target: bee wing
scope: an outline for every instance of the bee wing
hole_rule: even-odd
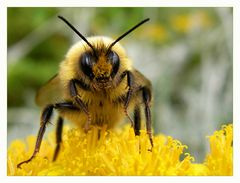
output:
[[[143,85],[147,87],[151,90],[152,90],[152,86],[150,80],[145,77],[142,73],[135,69],[134,68],[133,73],[135,77],[136,82],[138,86],[142,86]]]
[[[35,101],[38,106],[43,107],[49,104],[53,104],[57,103],[61,101],[63,101],[63,94],[62,92],[63,90],[61,86],[60,79],[57,73],[56,75],[51,78],[48,82],[39,89],[36,95]]]

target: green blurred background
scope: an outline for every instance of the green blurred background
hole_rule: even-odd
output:
[[[58,71],[58,66],[71,45],[80,40],[56,15],[62,15],[75,25],[78,30],[85,36],[102,35],[116,38],[131,27],[143,19],[149,17],[150,21],[125,38],[121,42],[126,49],[129,56],[133,61],[133,65],[152,81],[154,91],[153,124],[155,133],[163,133],[178,139],[189,147],[188,151],[195,157],[197,162],[202,161],[209,148],[206,137],[225,124],[233,121],[233,92],[232,31],[233,25],[232,8],[8,8],[8,143],[17,138],[23,138],[31,134],[36,135],[39,125],[40,110],[34,103],[35,92],[42,85]],[[49,125],[50,130],[56,125]]]

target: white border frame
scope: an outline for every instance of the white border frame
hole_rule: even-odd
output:
[[[83,0],[86,2],[79,2],[76,0],[57,0],[55,3],[54,0],[1,0],[0,5],[0,56],[1,60],[0,71],[0,88],[2,89],[0,93],[0,114],[1,118],[0,127],[0,182],[19,182],[17,183],[25,182],[39,182],[46,181],[53,182],[58,181],[59,183],[68,181],[75,182],[111,182],[115,181],[120,182],[124,181],[139,182],[194,182],[201,182],[205,181],[212,182],[239,182],[240,174],[240,138],[239,134],[240,126],[240,83],[240,65],[238,59],[240,59],[240,7],[239,0],[184,0],[186,1],[178,0],[164,0],[166,1],[155,0]],[[207,177],[189,177],[185,176],[181,177],[160,176],[152,177],[128,177],[124,176],[120,177],[101,177],[97,176],[93,177],[76,177],[72,176],[64,177],[16,177],[7,176],[7,161],[6,163],[7,155],[7,8],[10,7],[233,7],[233,21],[234,25],[233,34],[233,103],[234,139],[234,175],[227,177],[220,176],[216,177],[215,176]]]

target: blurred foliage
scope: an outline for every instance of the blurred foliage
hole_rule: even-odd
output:
[[[45,21],[50,17],[55,15],[58,11],[56,8],[8,8],[8,27],[7,25],[8,31],[8,37],[7,41],[9,46],[15,43],[31,32],[31,31],[37,27]],[[15,30],[20,30],[21,31],[17,31]]]

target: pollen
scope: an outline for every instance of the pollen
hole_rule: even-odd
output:
[[[109,63],[107,63],[107,59],[105,55],[101,55],[98,57],[98,61],[93,67],[93,72],[94,74],[97,78],[102,77],[110,77],[111,72],[112,68],[111,64]]]
[[[187,146],[169,136],[162,135],[162,134],[153,137],[154,145],[152,151],[149,151],[150,145],[148,136],[145,130],[142,130],[140,136],[135,136],[133,128],[128,125],[121,130],[109,130],[105,127],[92,127],[90,131],[86,134],[80,129],[71,129],[67,126],[64,127],[63,134],[63,141],[58,159],[52,163],[52,158],[55,146],[54,132],[51,132],[43,142],[40,151],[34,159],[27,164],[22,165],[21,169],[17,168],[18,163],[30,157],[34,148],[36,137],[32,136],[28,137],[26,143],[20,140],[16,140],[12,142],[8,150],[7,171],[8,175],[46,175],[50,176],[63,175],[232,175],[232,125],[223,126],[221,130],[217,131],[211,136],[208,137],[210,144],[210,151],[206,156],[204,163],[198,164],[194,163],[194,157],[186,152]]]

